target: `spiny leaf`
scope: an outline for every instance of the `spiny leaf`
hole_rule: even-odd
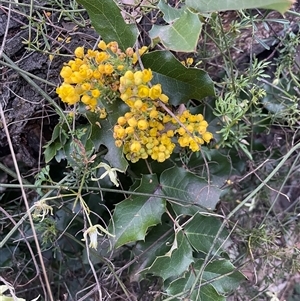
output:
[[[192,249],[188,241],[182,232],[183,231],[179,231],[175,237],[175,239],[171,248],[166,254],[162,256],[158,256],[153,263],[149,268],[145,270],[145,272],[154,274],[154,275],[162,277],[165,280],[171,277],[175,277],[181,274],[188,269],[189,265],[194,261],[192,254]]]
[[[105,42],[117,41],[120,48],[124,51],[129,47],[133,46],[136,40],[138,33],[136,26],[132,24],[127,24],[124,20],[121,14],[120,10],[115,1],[111,0],[77,0],[77,2],[83,5],[87,11],[92,22],[92,24]]]
[[[193,248],[199,252],[202,252],[207,254],[211,247],[221,226],[221,222],[214,217],[210,216],[204,216],[200,214],[196,214],[189,223],[185,226],[185,233]],[[219,254],[222,250],[220,247],[226,238],[227,234],[225,229],[218,238],[213,248],[213,255],[218,251]]]
[[[179,278],[170,284],[170,285],[166,291],[168,294],[172,296],[180,294],[180,298],[175,298],[171,300],[174,301],[186,300],[182,298],[184,297],[190,301],[226,301],[225,297],[220,295],[213,286],[214,285],[208,284],[204,286],[201,286],[201,288],[193,291],[194,292],[189,293],[188,291],[191,287],[193,283],[195,280],[195,275],[191,273],[188,273],[185,277]],[[187,291],[187,293],[183,292]]]
[[[179,52],[195,52],[197,44],[201,30],[202,25],[197,14],[193,13],[189,9],[185,9],[179,18],[175,20],[172,24],[168,25],[154,25],[150,31],[149,34],[152,39],[159,38],[162,43],[165,47],[167,49]],[[190,28],[187,31],[187,25]]]
[[[183,201],[181,202],[171,203],[173,208],[178,215],[182,214],[187,215],[193,215],[197,212],[202,211],[206,211],[206,209],[214,209],[219,199],[220,194],[221,190],[216,187],[212,185],[208,185],[207,181],[186,170],[182,168],[177,167],[173,167],[166,170],[162,173],[160,178],[161,182],[162,190],[166,197],[174,197]]]
[[[179,9],[172,7],[165,2],[165,0],[160,0],[157,6],[162,12],[164,15],[163,17],[165,21],[169,23],[182,16],[184,9]]]
[[[236,289],[240,283],[245,278],[240,272],[236,271],[234,266],[228,260],[222,259],[212,261],[208,264],[206,266],[202,276],[198,288],[189,295],[189,291],[196,280],[196,276],[200,271],[204,262],[204,259],[199,259],[193,266],[192,272],[187,272],[184,276],[173,281],[166,290],[168,294],[173,295],[183,292],[182,296],[188,297],[192,301],[199,301],[203,300],[208,301],[225,301],[226,299],[223,295],[228,293]],[[210,284],[205,284],[206,280],[210,282]]]
[[[191,99],[196,99],[200,100],[205,97],[214,95],[214,89],[213,82],[205,71],[195,68],[187,68],[180,63],[169,51],[155,51],[142,55],[142,61],[145,68],[149,68],[153,71],[154,75],[152,82],[154,84],[159,83],[162,85],[164,93],[170,97],[169,102],[173,105],[178,105],[186,102]]]
[[[262,8],[276,10],[283,14],[283,13],[287,11],[296,0],[263,0],[265,1],[257,0],[242,0],[238,1],[234,0],[216,0],[212,1],[202,0],[186,0],[186,5],[194,9],[199,12],[225,11],[230,10],[237,10],[255,8]]]
[[[162,254],[166,254],[168,251],[170,246],[174,240],[174,234],[173,227],[165,222],[154,227],[146,237],[145,241],[139,241],[135,246],[132,251],[134,256],[138,256],[139,260],[133,264],[131,271],[131,281],[137,281],[141,280],[141,270],[145,268],[150,266],[154,261],[156,257]]]
[[[111,224],[109,226],[109,232],[114,234],[113,244],[116,248],[130,242],[134,242],[139,240],[143,240],[149,227],[156,225],[161,222],[161,216],[165,211],[165,200],[154,196],[157,194],[161,194],[161,190],[156,175],[143,175],[140,186],[134,191],[144,193],[153,194],[153,197],[133,195],[127,199],[116,205]]]

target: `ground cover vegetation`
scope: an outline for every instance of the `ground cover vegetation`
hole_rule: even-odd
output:
[[[299,205],[299,42],[299,6],[290,0],[240,3],[233,1],[122,1],[81,0],[77,1],[5,1],[1,2],[1,30],[0,66],[2,73],[0,108],[1,119],[0,128],[0,190],[0,300],[218,300],[299,300],[299,294]]]

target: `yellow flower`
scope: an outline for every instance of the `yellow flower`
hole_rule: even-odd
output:
[[[142,71],[136,71],[134,74],[134,84],[137,86],[141,85],[143,82],[143,75]]]
[[[95,57],[95,59],[96,63],[100,64],[101,63],[109,58],[109,55],[107,53],[103,52],[98,52]]]
[[[137,109],[141,109],[143,105],[143,101],[142,103],[141,99],[137,99],[134,103],[134,108]]]
[[[144,69],[142,72],[143,76],[142,79],[144,83],[148,83],[152,78],[153,77],[151,69]]]
[[[60,74],[61,77],[65,79],[66,78],[67,78],[71,77],[73,72],[71,68],[72,67],[66,66],[64,66],[61,71]]]
[[[178,134],[182,136],[183,135],[186,133],[185,129],[182,127],[180,127],[177,131]]]
[[[151,119],[154,119],[158,117],[158,111],[155,109],[153,109],[151,110],[149,115]]]
[[[122,116],[118,118],[117,122],[120,126],[125,125],[127,121],[125,117],[123,116]]]
[[[149,123],[145,120],[139,120],[137,125],[140,130],[145,130],[149,127]]]
[[[130,70],[129,70],[125,72],[124,77],[124,78],[128,79],[132,81],[134,81],[134,73]]]
[[[109,75],[113,73],[114,69],[112,65],[110,64],[106,64],[104,70],[105,74],[108,74]]]
[[[168,103],[169,97],[167,95],[163,94],[161,94],[159,98],[163,103]]]
[[[104,51],[107,49],[106,43],[102,40],[98,43],[98,48]]]
[[[159,152],[157,156],[157,161],[161,163],[165,161],[166,159],[165,153],[161,152]]]
[[[101,93],[100,92],[98,89],[94,89],[90,91],[92,92],[91,93],[94,98],[95,98],[99,97]]]
[[[187,66],[189,66],[193,64],[193,58],[187,58],[186,61]]]
[[[77,47],[74,52],[75,56],[78,58],[83,58],[84,56],[84,47]]]
[[[137,119],[136,121],[135,117],[130,118],[128,121],[127,121],[130,127],[136,127],[137,125]]]
[[[81,99],[82,102],[87,105],[90,103],[91,99],[92,98],[88,95],[86,94],[82,96]]]
[[[207,143],[209,143],[212,138],[213,138],[213,134],[209,132],[206,132],[202,134],[202,136],[203,140]]]
[[[91,89],[91,84],[86,82],[87,83],[83,83],[81,86],[81,88],[85,91],[87,91]]]
[[[133,48],[129,47],[130,48],[127,48],[125,52],[128,57],[131,57],[132,56],[134,52]]]
[[[150,90],[149,92],[149,96],[152,100],[159,99],[160,95],[161,97],[162,92],[161,85],[159,84],[155,84],[157,85],[153,85]]]
[[[107,113],[105,109],[106,108],[103,108],[99,110],[100,116],[99,115],[100,119],[103,119],[107,117]]]
[[[115,143],[116,147],[121,147],[123,143],[122,140],[116,140]]]
[[[139,51],[139,55],[143,55],[147,50],[149,48],[146,46],[144,46],[137,51]]]
[[[149,88],[145,85],[140,85],[138,88],[138,96],[142,98],[147,98],[149,95]]]
[[[201,150],[200,149],[199,145],[198,144],[195,140],[191,140],[193,141],[190,141],[189,148],[194,152]]]
[[[70,105],[72,105],[78,102],[80,98],[79,94],[76,92],[75,88],[71,85],[66,83],[62,83],[62,85],[57,88],[56,91],[56,92],[62,100],[62,101],[67,103]]]
[[[118,125],[117,124],[114,128],[114,138],[116,138],[123,139],[125,136],[125,129]]]
[[[118,49],[118,43],[115,41],[113,41],[107,44],[107,48],[109,48],[113,53],[117,53]]]
[[[141,146],[140,142],[136,141],[134,141],[130,146],[130,151],[134,153],[138,153],[140,151],[141,147]]]

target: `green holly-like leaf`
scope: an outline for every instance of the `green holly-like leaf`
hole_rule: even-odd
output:
[[[219,294],[227,294],[236,289],[239,285],[241,280],[245,280],[245,276],[241,273],[237,271],[233,264],[228,260],[224,259],[217,259],[219,260],[214,260],[209,263],[205,268],[203,276],[203,282],[208,281],[213,281],[212,284]],[[204,260],[200,258],[196,263],[194,267],[196,271],[199,271],[203,264]]]
[[[170,249],[166,254],[162,256],[158,256],[150,267],[144,270],[144,272],[153,274],[154,275],[162,277],[165,280],[171,277],[176,277],[180,275],[186,271],[191,263],[194,261],[193,254],[192,256],[193,251],[188,241],[181,230],[175,234],[175,238],[172,245]]]
[[[165,200],[154,195],[157,194],[161,194],[161,190],[156,175],[143,175],[141,182],[138,188],[133,191],[137,192],[151,194],[153,194],[153,196],[132,195],[127,199],[116,205],[112,220],[108,230],[109,232],[114,234],[116,236],[112,240],[113,244],[116,248],[128,243],[144,239],[148,228],[160,223],[162,214],[165,212]]]
[[[180,17],[173,22],[172,24],[168,25],[153,25],[153,26],[149,33],[152,40],[158,38],[165,47],[167,49],[179,52],[195,52],[197,44],[201,30],[202,25],[199,19],[198,15],[192,12],[187,8],[182,12]],[[187,25],[188,25],[190,30],[187,30]]]
[[[135,43],[138,33],[136,26],[132,24],[127,24],[124,20],[122,16],[119,8],[115,1],[111,0],[77,0],[77,2],[84,6],[88,13],[94,27],[96,31],[100,34],[102,39],[106,42],[117,41],[119,46],[122,50],[126,50],[128,47],[132,47]]]
[[[153,263],[157,256],[168,253],[170,246],[174,240],[174,230],[172,226],[166,223],[162,223],[154,227],[146,237],[145,241],[139,241],[135,246],[132,251],[134,256],[138,256],[139,260],[133,264],[131,271],[131,281],[140,281],[142,276],[141,272],[145,267],[149,267]]]
[[[238,1],[234,0],[226,0],[228,1],[220,0],[209,1],[205,0],[186,0],[186,5],[194,9],[199,12],[225,11],[230,10],[237,10],[255,8],[262,8],[276,10],[283,14],[283,13],[287,11],[295,1],[293,0],[263,0],[265,1],[257,0],[242,0]]]
[[[183,277],[179,278],[172,282],[170,284],[166,291],[171,295],[175,295],[182,292],[182,297],[188,297],[192,301],[199,301],[203,300],[212,301],[216,300],[219,301],[224,301],[227,299],[223,296],[236,289],[240,283],[245,278],[240,272],[236,271],[234,266],[228,260],[222,259],[212,261],[206,265],[204,272],[201,278],[201,283],[195,286],[198,288],[189,295],[189,291],[196,280],[196,277],[202,267],[204,260],[200,258],[193,266],[192,271],[186,273]],[[205,284],[205,282],[209,282],[209,284]],[[173,300],[179,300],[178,298]]]
[[[179,9],[172,7],[165,2],[165,0],[160,0],[157,6],[161,11],[164,15],[163,17],[166,22],[170,23],[176,19],[180,18],[184,12],[186,10],[184,9]]]
[[[183,214],[184,215],[193,215],[200,211],[206,211],[206,209],[214,209],[219,199],[220,194],[221,190],[215,186],[208,184],[206,180],[188,171],[183,168],[177,167],[173,167],[166,170],[161,174],[160,180],[163,192],[166,197],[173,197],[183,201],[170,202],[173,208],[177,215]]]
[[[51,140],[44,146],[45,149],[44,154],[45,158],[45,162],[48,163],[55,157],[59,150],[61,150],[66,143],[69,135],[68,134],[68,126],[65,122],[65,121],[60,120],[60,122],[55,126],[53,131]]]
[[[205,97],[214,95],[214,89],[213,82],[205,71],[195,68],[187,68],[180,63],[169,51],[153,51],[142,56],[142,61],[145,68],[150,68],[152,71],[154,76],[152,82],[153,84],[160,83],[165,94],[169,96],[169,103],[173,105],[178,105],[186,102],[191,99],[196,99],[200,100]]]
[[[210,284],[203,286],[199,289],[195,290],[191,293],[188,292],[195,280],[195,275],[190,273],[184,277],[180,278],[171,283],[171,284],[166,291],[168,295],[172,296],[176,295],[180,295],[180,298],[175,298],[171,301],[177,301],[184,300],[183,297],[190,301],[226,301],[226,298],[218,293],[214,287]]]
[[[187,237],[194,249],[200,252],[207,254],[211,248],[214,241],[221,226],[221,222],[215,217],[211,216],[204,216],[200,214],[196,214],[196,215],[192,217],[191,221],[185,226],[184,230]],[[213,254],[220,253],[222,252],[221,246],[224,242],[227,236],[227,233],[224,229],[219,235],[217,239],[213,248]]]

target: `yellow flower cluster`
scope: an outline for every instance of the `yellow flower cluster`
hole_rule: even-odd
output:
[[[171,114],[167,108],[169,97],[163,93],[161,84],[150,85],[153,75],[151,69],[137,70],[134,67],[140,56],[148,49],[144,46],[136,52],[130,47],[123,53],[116,42],[106,43],[102,40],[98,45],[98,50],[86,50],[82,47],[76,47],[74,59],[65,64],[60,73],[64,81],[56,90],[62,101],[70,105],[80,103],[84,105],[85,109],[99,114],[99,118],[106,118],[105,104],[113,102],[117,98],[121,98],[128,106],[130,110],[123,116],[119,117],[113,131],[113,135],[117,147],[123,146],[123,151],[127,159],[133,162],[150,157],[159,162],[163,162],[170,157],[176,145],[187,147],[194,152],[199,150],[201,145],[211,140],[213,136],[207,129],[208,124],[201,114],[193,115],[187,110],[177,115]]]
[[[179,135],[178,144],[182,147],[187,147],[194,152],[201,150],[199,146],[204,144],[204,142],[209,143],[213,137],[212,133],[207,131],[208,123],[204,119],[203,114],[192,115],[187,109],[177,116],[177,117],[181,124],[179,128],[174,132]],[[172,122],[177,122],[173,117]]]
[[[140,159],[147,159],[149,155],[155,161],[162,162],[169,158],[175,146],[170,137],[167,133],[159,134],[165,127],[163,118],[165,115],[159,109],[159,100],[165,103],[168,103],[168,97],[162,93],[161,85],[157,84],[150,87],[150,82],[153,76],[150,69],[134,71],[127,71],[120,79],[120,98],[130,107],[130,111],[123,116],[119,117],[117,123],[114,128],[114,134],[115,142],[118,147],[124,145],[123,151],[129,161],[136,162]]]
[[[120,98],[130,107],[130,111],[123,116],[119,117],[114,129],[115,144],[119,147],[124,146],[123,149],[127,159],[133,162],[150,157],[159,162],[163,162],[170,157],[175,147],[175,141],[182,147],[188,147],[194,152],[199,150],[201,145],[211,140],[213,135],[206,131],[208,124],[201,114],[193,115],[186,109],[181,115],[171,117],[163,108],[160,104],[160,100],[163,104],[168,104],[168,96],[162,93],[162,89],[160,84],[150,86],[150,82],[152,78],[152,71],[149,69],[134,72],[129,70],[120,79],[120,83],[119,90],[121,94]]]
[[[83,103],[87,109],[93,112],[100,113],[100,118],[105,118],[107,115],[103,106],[103,102],[111,102],[119,97],[119,79],[126,71],[131,69],[133,64],[137,61],[138,55],[134,52],[132,48],[128,48],[124,54],[119,48],[117,42],[111,42],[107,44],[102,40],[98,45],[98,50],[93,50],[89,49],[85,51],[84,47],[77,47],[74,52],[75,58],[67,63],[62,69],[60,74],[64,81],[56,90],[62,101],[70,105],[73,105],[79,102]],[[140,56],[148,48],[144,47],[138,51]]]

